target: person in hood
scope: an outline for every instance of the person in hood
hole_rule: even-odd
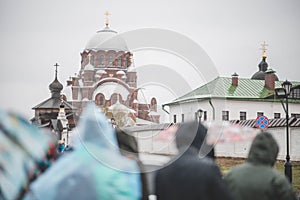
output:
[[[75,131],[71,134],[77,134],[76,142],[73,151],[63,156],[59,159],[43,174],[34,182],[30,186],[30,190],[24,199],[47,200],[65,199],[80,200],[84,199],[103,200],[139,200],[141,197],[141,188],[139,168],[136,162],[131,159],[125,157],[120,153],[115,132],[105,117],[94,104],[88,104],[81,116],[78,127],[78,131]]]
[[[219,169],[214,160],[214,149],[206,143],[206,139],[207,130],[201,123],[195,122],[188,122],[181,124],[176,133],[176,142],[179,153],[177,157],[171,161],[168,165],[158,170],[155,179],[155,190],[157,199],[170,200],[183,200],[181,199],[197,200],[201,199],[206,200],[215,200],[220,199],[225,200],[232,199],[223,180]]]
[[[273,168],[279,151],[279,148],[277,143],[271,134],[266,132],[262,132],[255,137],[252,143],[248,156],[246,163],[237,166],[231,169],[225,177],[225,181],[226,181],[231,192],[235,200],[251,200],[255,199],[264,200],[296,200],[296,196],[293,192],[292,186],[284,175],[280,174],[277,170]]]
[[[149,193],[148,184],[148,179],[145,171],[145,167],[144,165],[139,158],[138,145],[136,138],[125,131],[119,128],[115,128],[117,139],[121,154],[137,162],[138,165],[141,173],[140,174],[141,178],[142,190],[142,196],[141,200],[148,200]]]
[[[65,149],[65,145],[64,141],[60,140],[59,142],[58,140],[58,149],[57,150],[59,154],[63,154],[63,153]]]

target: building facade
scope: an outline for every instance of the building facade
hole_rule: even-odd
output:
[[[139,89],[137,85],[137,74],[133,65],[132,58],[132,54],[128,49],[126,43],[121,36],[119,36],[117,32],[109,28],[108,20],[107,18],[105,28],[99,31],[89,40],[81,54],[81,65],[78,73],[67,81],[67,86],[71,91],[70,97],[67,97],[67,102],[78,108],[79,115],[88,102],[94,102],[106,115],[109,119],[113,119],[120,126],[127,126],[142,125],[160,122],[160,116],[157,112],[157,101],[155,97],[148,100],[149,104],[141,103],[138,98]]]
[[[268,65],[266,61],[266,55],[264,51],[262,58],[262,61],[258,64],[259,70],[250,78],[239,78],[235,72],[231,77],[218,77],[204,85],[180,97],[169,103],[162,105],[165,107],[169,107],[170,117],[170,121],[175,123],[182,122],[186,120],[193,120],[199,118],[197,111],[201,109],[202,113],[201,120],[208,121],[216,120],[218,121],[241,120],[256,119],[258,116],[263,115],[271,119],[274,118],[285,118],[285,112],[280,99],[276,98],[275,92],[275,88],[280,88],[283,81],[279,81],[277,76],[274,70],[268,69]],[[294,81],[292,83],[292,91],[289,96],[289,116],[300,118],[300,82]]]

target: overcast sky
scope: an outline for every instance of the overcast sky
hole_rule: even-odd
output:
[[[184,35],[199,45],[207,54],[214,64],[219,76],[229,76],[235,72],[241,77],[249,78],[258,70],[257,66],[261,59],[261,44],[264,40],[268,45],[267,52],[269,67],[275,70],[280,80],[288,79],[300,81],[300,0],[249,0],[245,1],[239,0],[188,0],[184,1],[174,0],[153,0],[149,1],[137,0],[118,1],[114,0],[53,0],[49,1],[41,0],[0,0],[0,49],[1,53],[0,66],[1,78],[0,87],[1,95],[0,102],[1,108],[11,109],[24,115],[28,118],[33,117],[32,107],[50,97],[48,86],[54,79],[54,65],[57,61],[61,65],[58,78],[65,86],[67,78],[78,72],[80,65],[80,55],[89,39],[99,30],[104,27],[105,19],[104,13],[107,9],[111,13],[110,20],[110,27],[120,33],[145,28],[153,28],[170,30]],[[159,66],[160,60],[152,62]]]

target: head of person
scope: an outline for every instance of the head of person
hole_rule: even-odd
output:
[[[191,148],[195,149],[198,153],[199,153],[200,157],[209,157],[214,159],[215,158],[214,154],[214,150],[213,146],[206,144],[207,129],[202,123],[195,121],[191,122],[181,123],[176,133],[176,143],[177,147],[179,150],[179,152],[182,152]]]
[[[60,140],[58,142],[58,152],[61,153],[64,151],[65,147],[64,141]]]
[[[266,132],[262,132],[257,135],[254,139],[250,148],[248,155],[247,161],[254,164],[274,166],[279,151],[279,147],[276,141],[272,135],[270,133]]]
[[[127,133],[123,130],[119,128],[117,128],[115,129],[118,143],[118,145],[122,154],[128,156],[126,155],[130,155],[137,156],[138,154],[138,145],[136,140],[134,136],[133,136],[128,133]]]
[[[81,116],[78,126],[77,131],[78,129],[77,135],[75,138],[75,144],[74,148],[76,148],[76,146],[85,145],[94,145],[100,148],[113,150],[117,149],[117,141],[115,133],[114,135],[114,130],[107,120],[103,113],[99,110],[94,103],[89,103],[85,108]]]

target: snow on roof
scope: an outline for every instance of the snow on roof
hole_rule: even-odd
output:
[[[107,28],[104,29],[99,31],[90,39],[85,48],[87,50],[115,50],[128,51],[127,45],[125,41],[121,36],[117,34],[117,32],[112,30],[107,27]]]
[[[160,116],[160,114],[159,113],[154,111],[150,111],[148,115],[151,116]]]
[[[119,72],[118,70],[116,74],[120,75],[121,74],[125,75],[125,72],[121,70],[119,70]]]
[[[127,107],[128,106],[126,106],[122,104],[118,101],[114,104],[112,105],[108,108],[110,111],[120,112],[131,113],[136,113],[135,110],[132,109]]]
[[[99,70],[97,70],[96,74],[107,74],[107,72],[101,69]]]

